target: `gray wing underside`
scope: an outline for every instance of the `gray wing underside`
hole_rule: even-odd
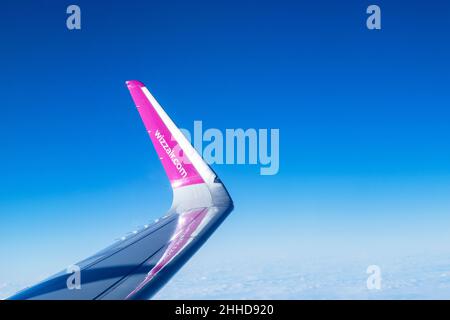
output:
[[[22,291],[9,299],[61,299],[66,300],[79,299],[124,299],[144,278],[161,257],[168,245],[176,227],[178,216],[175,214],[161,219],[157,222],[118,242],[77,264],[81,271],[80,275],[81,285],[80,289],[68,289],[67,282],[70,275],[65,270],[40,283],[35,286]]]
[[[168,248],[176,230],[180,214],[170,214],[123,240],[117,242],[94,255],[76,264],[80,269],[81,289],[69,289],[67,283],[71,274],[64,270],[34,286],[23,290],[8,299],[12,300],[22,300],[26,299],[47,300],[125,300],[145,279],[148,274],[156,265]],[[162,269],[156,277],[142,288],[137,294],[133,295],[132,299],[148,299],[153,295],[168,281],[208,238],[233,208],[211,207],[203,209],[214,211],[221,217],[212,223],[193,239],[191,243],[185,248],[166,266]]]

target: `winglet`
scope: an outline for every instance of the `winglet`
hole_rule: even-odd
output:
[[[182,133],[169,117],[142,82],[131,80],[126,83],[144,124],[173,188],[203,183],[212,183],[215,178],[215,174],[204,161]]]

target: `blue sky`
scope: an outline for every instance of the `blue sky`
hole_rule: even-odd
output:
[[[171,204],[171,189],[123,82],[133,78],[143,81],[178,125],[191,130],[194,120],[202,120],[204,128],[280,128],[280,172],[274,176],[260,176],[258,166],[223,165],[214,167],[231,192],[237,208],[204,249],[213,256],[219,247],[228,261],[249,256],[271,260],[281,256],[307,257],[316,256],[363,257],[376,262],[378,256],[450,251],[450,197],[450,93],[450,27],[448,23],[450,4],[437,1],[375,1],[382,9],[382,30],[370,31],[365,27],[367,1],[161,1],[76,1],[82,12],[82,30],[69,32],[65,26],[67,2],[9,1],[3,4],[0,16],[0,84],[2,96],[0,124],[0,236],[0,281],[31,281],[65,267],[109,244],[115,238],[163,214]]]

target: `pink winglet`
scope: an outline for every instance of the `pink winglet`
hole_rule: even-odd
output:
[[[195,184],[204,182],[202,178],[194,166],[190,161],[182,161],[188,157],[175,139],[167,124],[162,117],[167,116],[161,108],[157,110],[144,91],[144,89],[149,93],[144,84],[136,80],[132,80],[126,82],[128,88],[135,103],[144,124],[170,181],[173,188]],[[171,130],[178,130],[176,127]]]

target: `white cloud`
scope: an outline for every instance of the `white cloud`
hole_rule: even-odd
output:
[[[282,261],[268,261],[264,264],[248,262],[237,264],[210,263],[209,265],[201,264],[197,260],[187,265],[156,295],[154,299],[450,299],[450,278],[441,275],[449,270],[450,256],[417,256],[398,259],[388,259],[380,262],[382,273],[382,290],[368,290],[366,285],[367,275],[365,271],[370,262],[366,261],[337,261],[333,259],[326,259],[293,263]]]
[[[0,300],[6,299],[7,298],[11,296],[26,286],[24,284],[14,283],[1,283],[0,286]]]

